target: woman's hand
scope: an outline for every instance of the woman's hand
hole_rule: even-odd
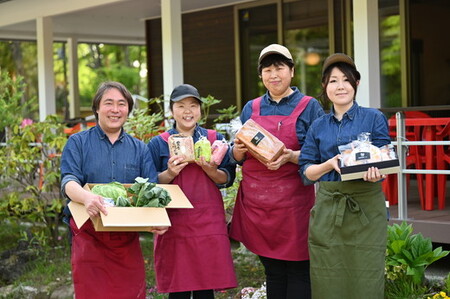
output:
[[[179,175],[179,174],[187,164],[189,163],[184,161],[184,157],[182,156],[174,156],[170,157],[167,164],[168,168],[164,171],[158,174],[158,178],[159,182],[163,184],[167,184],[171,182],[175,177]]]
[[[340,174],[341,172],[339,165],[340,163],[341,155],[339,154],[330,159],[326,162],[324,163],[329,163],[334,170]]]
[[[365,180],[363,181],[376,182],[386,178],[386,175],[382,175],[377,167],[370,167],[364,175],[363,179]]]
[[[200,157],[200,159],[195,161],[196,164],[202,168],[205,173],[209,176],[211,176],[215,174],[217,170],[218,166],[212,160],[212,158],[210,162],[207,162],[204,157]]]
[[[340,154],[337,155],[324,162],[320,164],[315,164],[310,166],[306,169],[305,174],[308,179],[312,181],[316,181],[320,179],[323,175],[333,170],[338,171],[336,172],[340,173],[339,163],[339,159],[342,158]]]
[[[248,150],[245,146],[238,138],[234,139],[234,144],[232,148],[232,150],[233,156],[236,161],[241,161],[244,159],[245,155]]]
[[[276,160],[275,161],[266,163],[267,168],[270,170],[276,170],[288,162],[291,162],[295,164],[298,164],[298,157],[300,152],[298,151],[293,151],[290,149],[284,149],[284,150],[281,156]]]

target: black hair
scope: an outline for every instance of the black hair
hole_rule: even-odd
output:
[[[127,101],[128,105],[128,115],[132,111],[134,103],[134,101],[131,94],[125,86],[121,83],[113,81],[109,81],[101,83],[93,99],[92,104],[92,110],[94,114],[97,121],[98,121],[98,115],[97,111],[99,108],[100,102],[105,92],[113,88],[118,89]]]
[[[322,81],[322,90],[320,95],[318,96],[320,97],[328,101],[329,101],[329,99],[326,92],[326,89],[330,79],[331,73],[334,67],[336,67],[346,76],[349,81],[355,92],[354,96],[356,97],[357,89],[358,85],[357,83],[360,79],[361,76],[354,66],[351,65],[343,62],[338,62],[331,65],[323,72]]]
[[[173,107],[174,103],[175,103],[177,102],[170,101],[169,105],[170,111],[173,111]],[[194,98],[198,101],[200,106],[202,106],[202,101],[198,100],[197,98],[193,97]],[[191,96],[187,96],[186,98],[187,98]]]
[[[268,67],[272,65],[277,66],[283,65],[287,65],[290,69],[294,69],[294,65],[293,61],[280,54],[271,54],[263,58],[263,59],[258,66],[258,74],[261,75],[262,71],[262,69]]]

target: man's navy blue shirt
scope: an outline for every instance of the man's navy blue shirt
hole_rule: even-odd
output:
[[[115,181],[122,183],[134,183],[136,177],[148,178],[152,182],[157,182],[157,173],[149,151],[145,143],[122,131],[119,137],[113,145],[107,136],[97,124],[97,126],[70,136],[66,145],[64,148],[61,161],[61,174],[62,180],[61,184],[63,192],[66,183],[72,180],[77,182],[82,186],[87,183],[107,183]]]

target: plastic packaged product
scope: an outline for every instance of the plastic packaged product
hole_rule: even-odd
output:
[[[228,146],[229,147],[226,141],[224,140],[215,140],[212,145],[211,147],[212,149],[212,160],[216,165],[220,165],[224,157],[228,150]]]
[[[179,134],[172,134],[168,139],[168,141],[170,156],[174,156],[175,155],[180,156],[184,156],[184,161],[189,162],[194,162],[195,158],[194,145],[193,140],[191,136],[186,136]]]
[[[202,157],[206,160],[205,161],[209,163],[211,160],[211,145],[209,141],[206,137],[202,136],[201,136],[194,146],[195,150],[195,159],[198,160]]]

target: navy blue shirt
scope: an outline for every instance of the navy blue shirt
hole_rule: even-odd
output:
[[[158,173],[165,171],[168,167],[167,165],[170,155],[168,144],[161,136],[157,136],[152,138],[148,144],[156,169]],[[223,171],[227,174],[227,183],[218,185],[217,184],[218,188],[223,188],[231,186],[234,181],[235,177],[235,173],[236,165],[230,161],[229,153],[227,153],[218,168]],[[193,139],[194,143],[198,141],[201,136],[208,137],[207,129],[201,127],[197,125],[194,131]],[[171,135],[179,133],[174,127],[167,132]],[[216,137],[217,140],[223,140],[224,136],[217,132]],[[230,148],[227,150],[230,151]]]
[[[82,186],[88,183],[107,183],[115,181],[122,183],[134,183],[136,177],[148,178],[152,182],[157,182],[157,174],[149,151],[144,142],[141,141],[122,131],[118,139],[112,144],[107,136],[98,125],[88,130],[83,131],[70,136],[62,154],[61,162],[62,192],[68,181],[75,181]]]
[[[278,102],[272,100],[268,90],[262,97],[260,111],[260,116],[275,115],[281,115],[285,116],[290,115],[302,98],[305,95],[299,91],[297,87],[290,87],[294,92],[288,96],[282,99]],[[308,130],[312,122],[317,118],[325,114],[319,102],[313,98],[308,104],[305,109],[297,120],[296,125],[296,133],[299,144],[302,145],[305,139]],[[240,117],[242,123],[244,123],[252,116],[252,106],[253,100],[250,100],[244,107]]]
[[[386,117],[378,109],[360,107],[355,101],[353,105],[343,116],[341,121],[337,120],[334,115],[334,110],[313,122],[307,134],[306,139],[301,151],[300,158],[300,171],[306,183],[313,183],[304,176],[305,169],[313,164],[320,164],[330,159],[340,153],[338,146],[347,144],[355,140],[360,133],[366,132],[370,133],[370,138],[373,145],[379,147],[386,145],[391,143],[388,130],[388,123]],[[321,177],[318,181],[341,181],[340,174],[333,170]]]

